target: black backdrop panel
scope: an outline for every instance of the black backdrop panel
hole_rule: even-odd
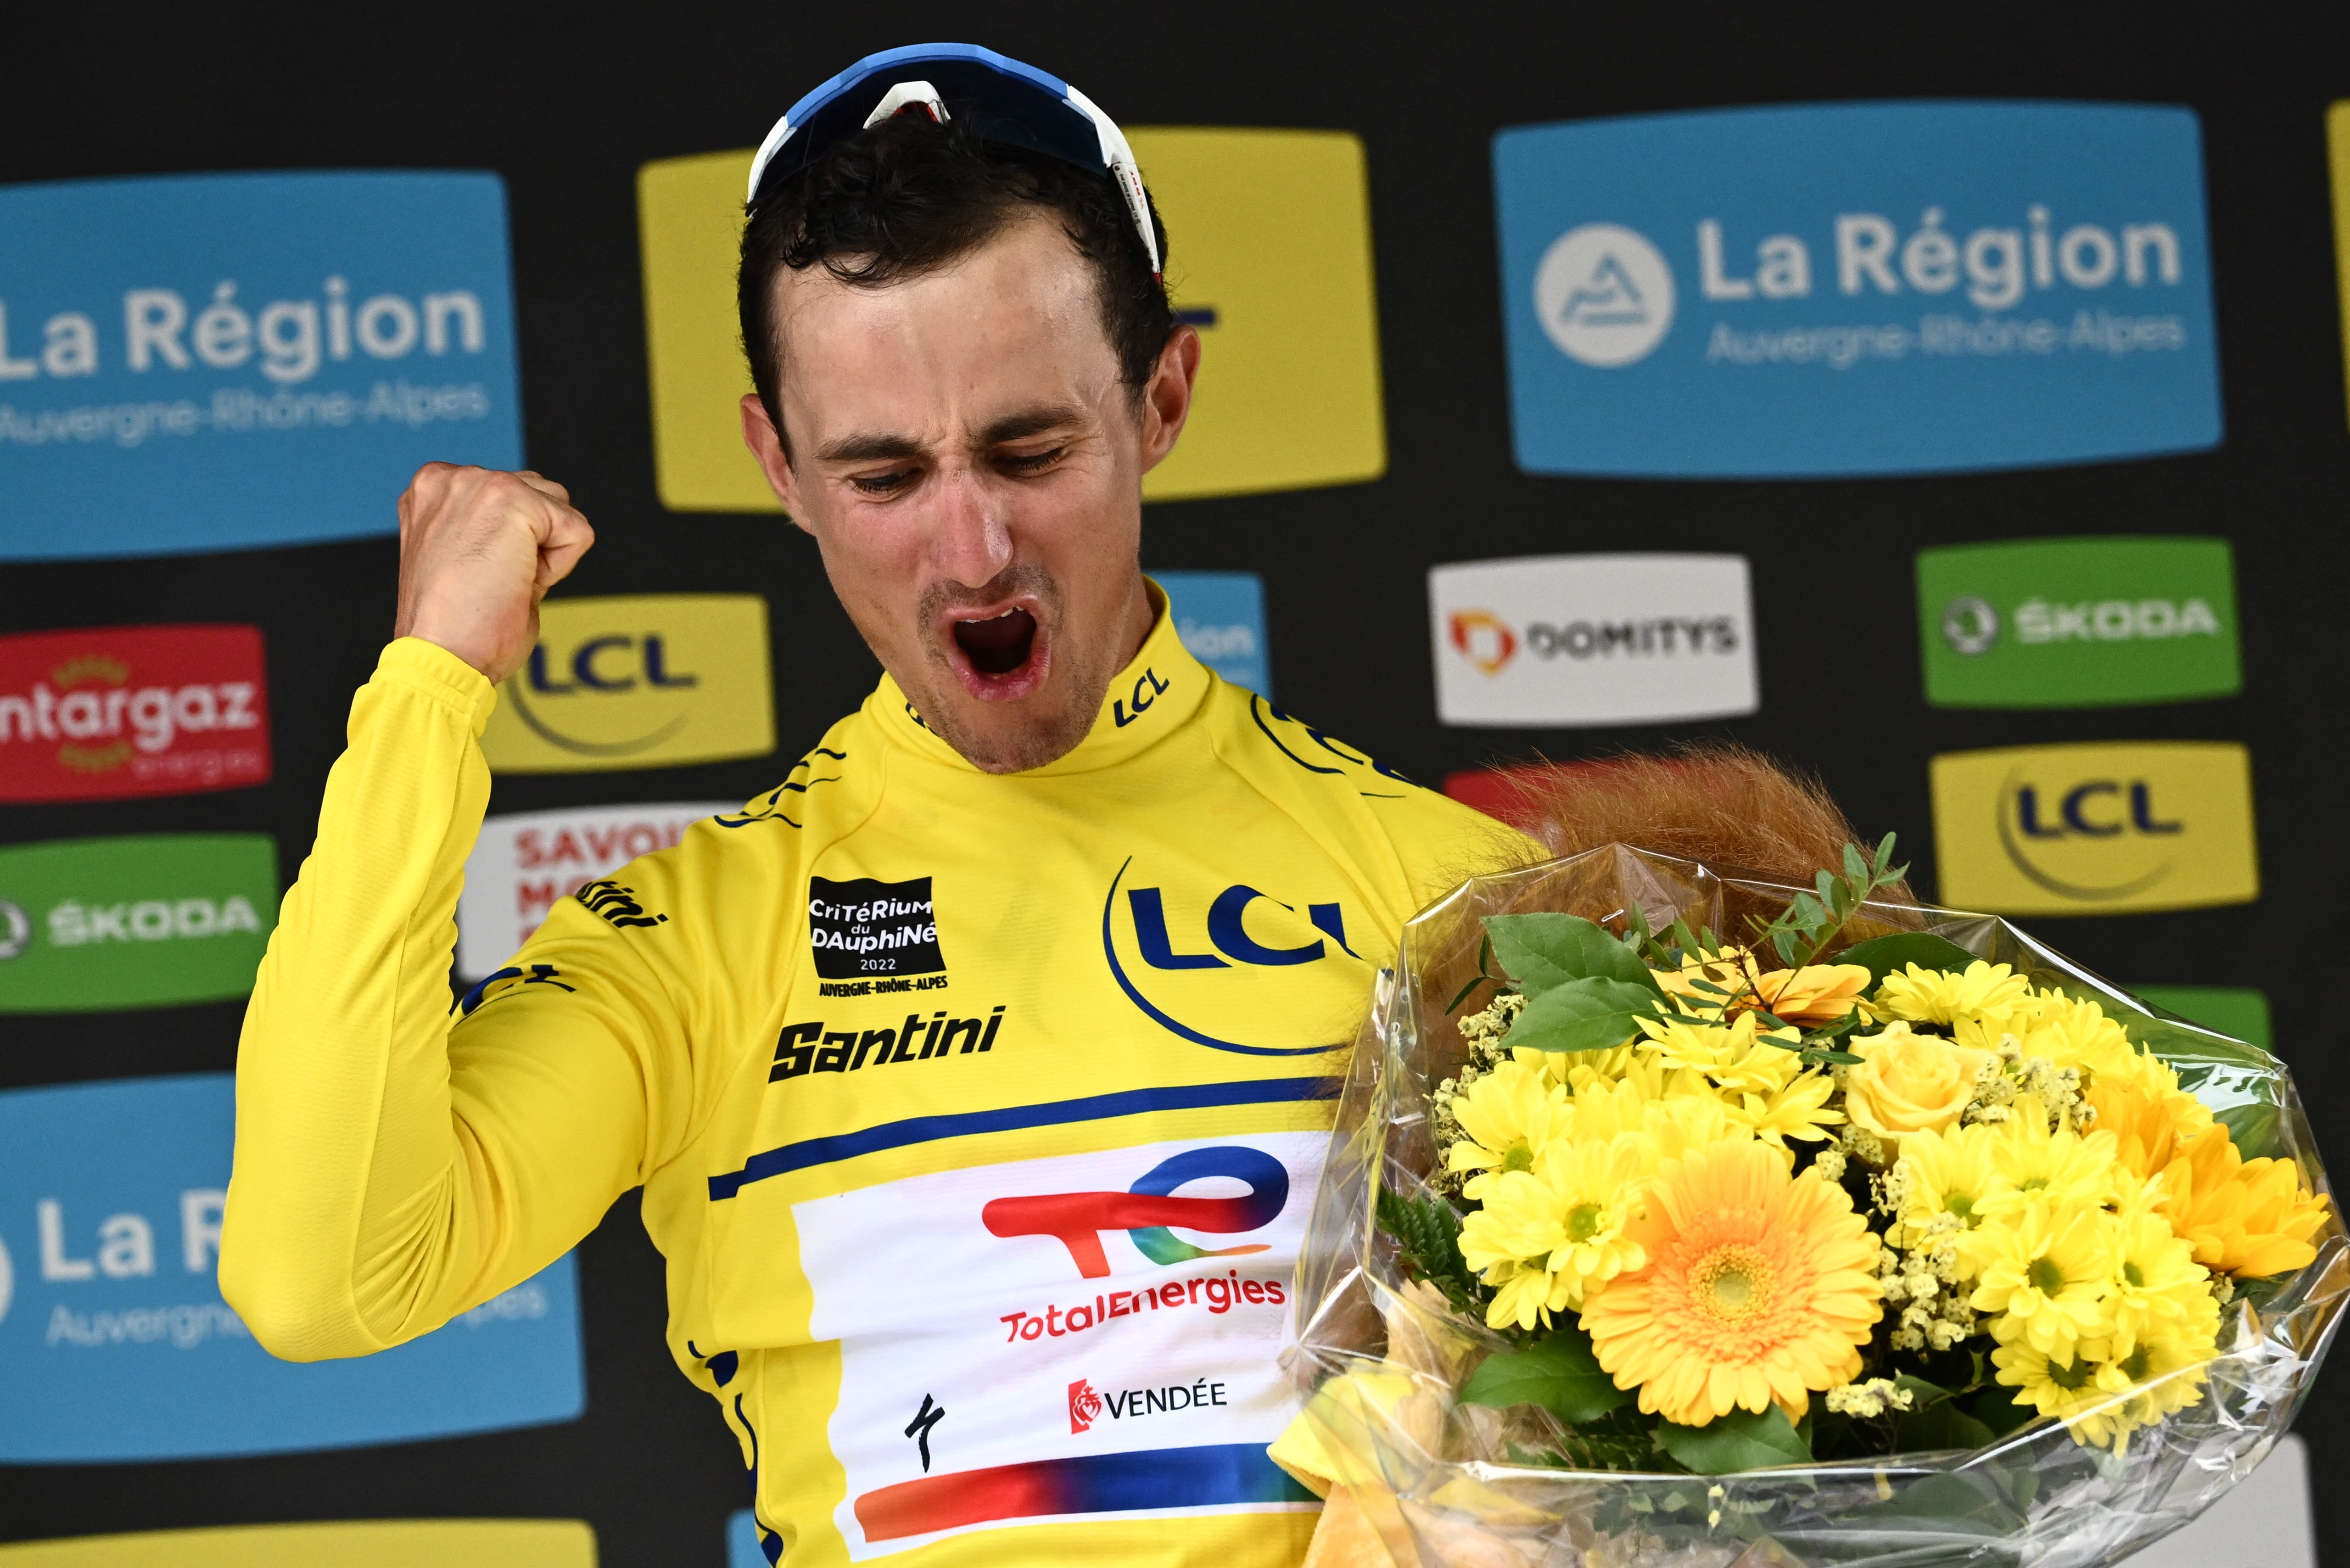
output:
[[[8,17],[0,182],[215,170],[366,167],[496,170],[508,186],[529,459],[568,485],[600,533],[569,592],[759,591],[770,601],[781,754],[795,755],[869,687],[875,666],[832,599],[812,547],[775,518],[671,514],[654,490],[633,186],[646,160],[750,145],[800,92],[864,53],[910,41],[972,37],[1066,75],[1125,123],[1347,128],[1367,144],[1390,453],[1387,476],[1356,487],[1153,506],[1147,551],[1154,566],[1261,572],[1283,705],[1422,778],[1533,752],[1569,758],[1694,733],[1733,734],[1820,771],[1866,830],[1897,828],[1932,881],[1926,760],[1940,751],[2070,740],[2233,739],[2252,753],[2264,894],[2235,910],[2032,921],[2061,948],[2117,980],[2266,987],[2281,1044],[2322,1127],[2350,1114],[2343,1011],[2330,993],[2345,935],[2341,792],[2343,494],[2350,477],[2323,110],[2350,90],[2350,13],[2318,3],[2192,13],[2049,5],[1378,7],[1259,3],[1146,11],[1075,5],[713,5],[687,2],[596,13],[547,5],[19,7]],[[1529,478],[1510,459],[1489,148],[1498,128],[1587,116],[1738,104],[1940,96],[2185,103],[2199,113],[2205,144],[2227,438],[2213,452],[2158,461],[1960,476],[1804,483],[1634,482]],[[0,1486],[0,1537],[24,1539],[213,1523],[502,1514],[587,1519],[612,1565],[720,1562],[722,1521],[746,1490],[733,1440],[662,1350],[661,1269],[629,1199],[581,1249],[589,1406],[580,1422],[465,1439],[272,1459],[15,1470]],[[1439,561],[1638,547],[1745,553],[1753,563],[1763,703],[1749,720],[1664,731],[1474,732],[1436,723],[1424,574]],[[2226,535],[2237,548],[2245,674],[2242,697],[2164,707],[2033,712],[1930,711],[1921,699],[1911,569],[1919,546],[2012,537],[2139,533]],[[0,843],[136,831],[268,831],[289,874],[305,850],[348,700],[390,630],[396,548],[390,537],[300,548],[0,568],[0,632],[184,619],[258,623],[266,634],[277,765],[267,787],[145,801],[0,808]],[[0,1086],[229,1068],[241,1008],[221,1004],[0,1023]],[[748,796],[780,772],[764,760],[646,772],[501,778],[494,809]],[[2322,1389],[2300,1420],[2318,1476],[2350,1459],[2350,1404]],[[2350,1552],[2350,1503],[2319,1488],[2321,1544]]]

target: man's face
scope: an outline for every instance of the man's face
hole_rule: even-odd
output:
[[[1135,653],[1151,623],[1139,564],[1141,475],[1171,450],[1188,409],[1199,341],[1188,327],[1176,332],[1139,406],[1123,381],[1101,318],[1094,272],[1047,214],[1022,218],[947,269],[879,288],[847,287],[819,266],[776,278],[783,411],[789,458],[755,396],[743,400],[745,438],[792,517],[816,538],[832,585],[860,632],[931,728],[977,767],[1001,773],[1037,767],[1066,753],[1087,733],[1114,675]]]

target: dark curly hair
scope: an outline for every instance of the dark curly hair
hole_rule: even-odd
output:
[[[950,120],[941,125],[920,114],[900,113],[837,145],[750,210],[742,242],[737,300],[743,344],[756,391],[781,435],[780,349],[772,284],[780,267],[798,271],[819,264],[844,285],[878,288],[941,268],[989,241],[1028,208],[1053,213],[1074,247],[1096,270],[1103,324],[1125,383],[1138,400],[1175,324],[1166,287],[1154,271],[1123,199],[1110,179],[1039,152],[983,140],[949,99]],[[1168,243],[1154,205],[1150,214],[1162,258]]]

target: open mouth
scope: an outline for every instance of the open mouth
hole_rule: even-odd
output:
[[[1035,644],[1037,621],[1027,609],[1014,607],[991,618],[973,620],[956,620],[951,630],[956,643],[976,671],[986,677],[1002,678],[1015,674],[1028,663]]]

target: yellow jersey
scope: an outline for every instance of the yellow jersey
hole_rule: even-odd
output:
[[[684,1373],[716,1399],[744,1450],[765,1552],[801,1566],[900,1557],[920,1567],[1078,1559],[1164,1564],[1289,1564],[1302,1558],[1318,1504],[1264,1454],[1295,1407],[1276,1360],[1347,1049],[1404,919],[1467,869],[1509,853],[1507,831],[1216,676],[1184,650],[1153,585],[1158,622],[1078,747],[1037,770],[985,774],[937,737],[888,677],[772,790],[561,903],[512,961],[451,1007],[447,985],[461,875],[490,795],[478,737],[496,694],[478,672],[431,643],[395,641],[357,698],[317,832],[262,964],[239,1048],[235,1158],[220,1255],[225,1295],[270,1350],[297,1360],[367,1354],[425,1334],[560,1257],[633,1185],[667,1266],[671,1348]]]

